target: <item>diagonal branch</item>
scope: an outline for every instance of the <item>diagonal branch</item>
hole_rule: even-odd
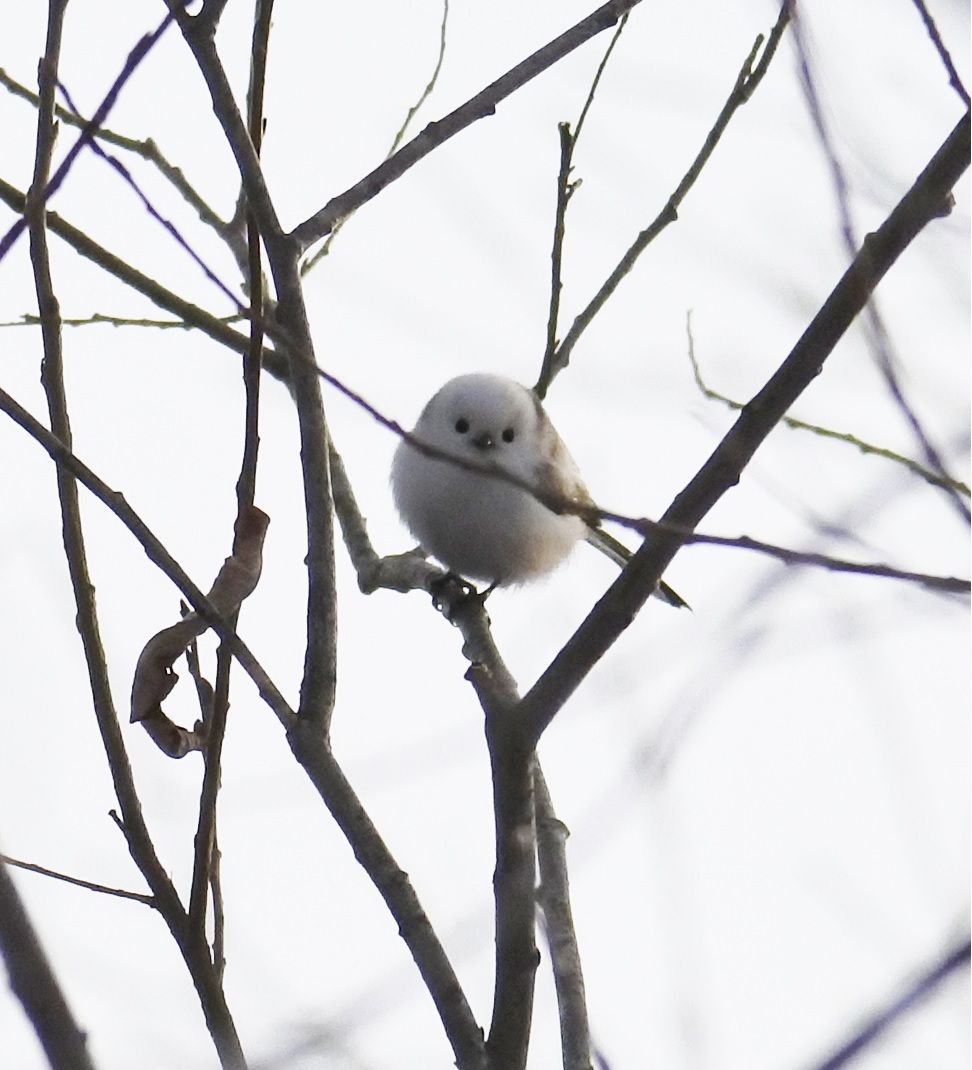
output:
[[[949,52],[944,43],[924,0],[911,0],[917,10],[929,37],[936,50],[949,77],[949,82],[967,108],[972,104],[972,100],[959,75]]]
[[[796,399],[821,371],[822,366],[890,267],[927,224],[938,217],[953,186],[969,166],[970,118],[967,112],[884,223],[866,239],[861,250],[782,365],[750,403],[704,465],[667,510],[661,521],[691,530],[737,481],[750,459]],[[526,735],[535,743],[582,680],[630,623],[653,592],[663,572],[684,540],[677,534],[660,534],[644,544],[522,701],[520,713]]]
[[[225,235],[228,226],[188,181],[180,168],[169,162],[151,138],[141,140],[123,135],[102,126],[95,131],[94,136],[96,140],[130,152],[152,164],[194,210],[204,224]],[[38,107],[39,97],[28,88],[11,77],[4,69],[0,67],[0,84],[12,94]],[[60,105],[55,105],[54,113],[59,122],[78,128],[84,128],[89,121],[74,111]]]
[[[828,1058],[815,1066],[813,1070],[838,1070],[855,1060],[858,1055],[878,1038],[905,1013],[926,998],[950,976],[960,969],[968,969],[972,944],[969,937],[965,936],[947,950],[933,966],[925,972],[900,995],[883,1008],[861,1027]]]
[[[457,977],[405,873],[400,868],[365,811],[332,753],[328,742],[320,736],[312,722],[297,718],[287,736],[295,757],[306,773],[354,851],[356,859],[366,871],[394,918],[433,1000],[454,1053],[458,1070],[487,1070],[481,1030],[469,1006]]]
[[[437,147],[479,119],[493,115],[499,103],[591,38],[611,26],[640,0],[610,0],[601,7],[520,63],[442,119],[429,124],[421,133],[363,179],[330,201],[320,210],[295,228],[290,235],[303,249],[330,232],[339,221],[374,197]]]
[[[79,153],[92,140],[95,131],[103,122],[111,110],[125,84],[168,27],[172,14],[166,16],[154,31],[143,36],[136,44],[127,58],[123,68],[89,122],[85,126],[78,138],[52,176],[46,180],[44,188],[35,192],[36,198],[42,207],[61,185]],[[22,219],[14,223],[0,241],[0,262],[27,226],[26,220]],[[48,111],[52,114],[53,106]]]
[[[59,467],[67,470],[110,510],[134,536],[149,558],[173,583],[196,612],[206,620],[223,640],[229,642],[235,656],[254,683],[261,697],[273,711],[286,729],[296,715],[274,683],[246,645],[228,626],[218,612],[120,492],[112,489],[5,391],[0,387],[0,409],[33,438],[51,457]],[[117,731],[117,719],[112,705],[111,711]],[[127,769],[127,755],[124,759]]]
[[[63,873],[34,863],[30,863],[4,855],[0,855],[0,861],[7,865],[40,875],[45,876],[91,891],[134,901],[151,907],[155,907],[155,900],[153,896],[135,892],[124,889],[114,888]]]
[[[567,827],[557,818],[539,762],[535,762],[533,772],[535,798],[540,885],[538,893],[539,905],[542,911],[557,995],[564,1070],[592,1070],[592,1048],[582,967],[570,903],[566,853]]]
[[[228,646],[220,644],[217,659],[216,687],[204,754],[204,771],[194,849],[194,862],[189,903],[189,915],[196,941],[205,942],[207,900],[213,884],[217,853],[216,836],[216,807],[220,781],[221,758],[229,705],[229,684],[232,656]],[[259,412],[264,300],[259,227],[252,213],[247,213],[248,291],[250,295],[250,345],[242,360],[245,391],[244,442],[240,473],[237,485],[238,519],[234,542],[234,554],[239,550],[244,537],[241,521],[254,507],[259,441]],[[273,0],[259,0],[255,14],[251,52],[251,76],[248,123],[250,138],[259,157],[262,142],[264,85]],[[230,616],[229,625],[235,630],[239,616],[239,609]],[[214,917],[221,917],[221,905],[214,901]]]
[[[248,338],[234,329],[229,324],[164,287],[154,279],[115,255],[93,240],[88,235],[52,211],[46,214],[47,229],[69,244],[78,254],[94,263],[162,308],[173,313],[183,321],[182,325],[195,327],[214,340],[241,354],[246,352],[249,345]],[[289,376],[289,363],[285,354],[264,348],[262,365],[277,378],[287,382]],[[26,195],[0,178],[0,199],[16,212],[25,212]]]
[[[549,305],[546,343],[539,376],[533,392],[543,401],[553,375],[553,363],[557,348],[557,336],[562,285],[562,262],[567,208],[570,200],[580,183],[570,181],[574,152],[601,79],[611,56],[627,23],[629,12],[620,19],[597,69],[573,133],[567,123],[559,123],[560,163],[557,180],[557,192],[553,241],[551,256],[551,295]]]
[[[449,0],[443,0],[443,10],[439,36],[439,48],[436,62],[430,79],[414,104],[410,106],[404,120],[396,133],[385,158],[387,160],[396,152],[409,129],[413,120],[433,91],[440,75],[445,56],[449,13]],[[324,257],[328,256],[337,235],[354,213],[350,212],[333,226],[325,241],[318,250],[301,265],[301,276],[305,275],[317,265]]]
[[[86,1035],[79,1027],[72,1014],[25,910],[6,865],[0,859],[0,956],[5,964],[10,987],[22,1003],[27,1016],[37,1032],[38,1039],[53,1070],[95,1070],[87,1050]]]

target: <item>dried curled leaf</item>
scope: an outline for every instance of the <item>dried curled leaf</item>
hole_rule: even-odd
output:
[[[177,623],[158,632],[147,642],[138,659],[132,689],[130,721],[141,723],[160,749],[170,757],[181,758],[191,751],[203,749],[206,740],[204,728],[198,721],[192,730],[182,728],[169,720],[161,706],[179,679],[172,666],[192,641],[208,629],[210,625],[196,613],[190,613]],[[257,586],[262,568],[262,548],[270,517],[254,506],[245,506],[237,518],[233,554],[225,560],[206,598],[224,619],[232,615]]]

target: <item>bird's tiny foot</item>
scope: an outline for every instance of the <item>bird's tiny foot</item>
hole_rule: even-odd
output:
[[[469,601],[474,601],[482,608],[485,599],[495,586],[495,583],[481,594],[476,587],[454,572],[448,572],[428,583],[434,607],[445,615],[450,622],[455,623],[454,616],[461,606]]]

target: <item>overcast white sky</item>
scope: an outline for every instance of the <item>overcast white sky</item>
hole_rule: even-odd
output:
[[[558,812],[568,826],[573,899],[595,1036],[613,1070],[799,1070],[810,1067],[968,928],[969,605],[904,584],[783,566],[736,549],[686,548],[667,574],[695,612],[648,606],[554,722],[539,751]],[[634,515],[660,515],[730,427],[731,413],[697,393],[686,356],[685,313],[692,309],[696,352],[712,387],[745,402],[784,358],[847,264],[830,177],[800,92],[789,39],[757,94],[737,116],[681,212],[580,342],[547,405],[602,506]],[[490,369],[533,383],[544,347],[559,120],[575,121],[608,38],[602,34],[426,159],[352,218],[305,286],[319,362],[404,424],[447,377]],[[453,1065],[437,1016],[393,924],[244,674],[235,673],[219,827],[227,917],[227,997],[254,1065],[416,1070]],[[334,750],[447,945],[478,1018],[488,1023],[492,985],[492,816],[481,712],[464,676],[459,637],[420,594],[362,596],[341,550],[339,699],[334,722]],[[53,465],[21,431],[0,419],[0,718],[0,843],[5,853],[110,885],[145,890],[107,813],[115,804],[94,721],[60,537]],[[229,550],[242,432],[239,359],[193,332],[88,326],[64,330],[67,383],[77,454],[129,500],[202,588]],[[638,231],[658,213],[703,141],[756,37],[776,20],[775,3],[640,4],[618,45],[579,144],[565,255],[564,331]],[[294,225],[376,165],[435,64],[441,6],[438,4],[278,5],[271,42],[264,163],[279,215]],[[931,573],[968,576],[968,532],[942,494],[894,464],[781,427],[701,528]],[[882,222],[963,113],[910,0],[807,0],[804,13],[813,62],[859,235]],[[201,1070],[217,1064],[190,982],[160,920],[148,909],[17,871],[16,879],[100,1067]],[[909,397],[957,478],[969,481],[969,182],[956,188],[957,207],[906,251],[877,292]],[[244,607],[239,630],[286,695],[295,700],[303,661],[304,541],[296,420],[285,388],[266,383],[257,502],[271,517],[262,585]],[[158,146],[225,215],[236,197],[234,170],[192,59],[172,29],[123,92],[108,125]],[[115,700],[124,719],[138,649],[178,613],[178,594],[110,513],[83,493],[82,506]],[[592,9],[579,2],[452,2],[445,65],[418,124],[440,117]],[[101,161],[84,154],[51,207],[115,252],[216,315],[232,310]],[[547,582],[490,599],[496,642],[524,690],[537,677],[612,579],[613,566],[583,548]],[[917,457],[913,438],[877,374],[863,329],[845,337],[793,415]],[[93,112],[137,38],[161,19],[161,3],[74,0],[68,11],[60,74],[80,109]],[[164,759],[138,727],[124,728],[148,823],[179,889],[188,888],[201,761]],[[858,1061],[862,1069],[961,1068],[969,1063],[968,976],[963,972]],[[346,400],[325,390],[328,418],[380,553],[409,548],[386,485],[394,438]],[[64,316],[156,316],[158,310],[52,238],[54,279]],[[0,328],[0,385],[42,417],[39,332],[20,326]],[[5,11],[0,68],[32,85],[46,30],[44,4]],[[125,157],[141,183],[231,288],[239,281],[230,257],[150,168]],[[31,172],[35,113],[0,90],[0,177],[25,189]],[[46,1065],[17,1001],[0,993],[0,1066],[27,1070]],[[0,265],[0,323],[36,311],[25,240]],[[546,961],[541,965],[530,1068],[559,1065],[556,1013]],[[249,4],[229,3],[219,44],[237,88],[246,85]],[[964,79],[969,75],[967,4],[927,0]],[[169,707],[178,721],[193,721],[191,686],[177,687]],[[307,1036],[318,1040],[304,1058],[282,1056]]]

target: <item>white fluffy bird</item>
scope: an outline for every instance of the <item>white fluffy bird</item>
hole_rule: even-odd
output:
[[[395,453],[391,475],[394,500],[403,520],[422,548],[454,573],[495,586],[522,584],[551,571],[564,560],[579,540],[586,539],[622,567],[632,554],[610,535],[576,515],[555,513],[526,491],[509,482],[424,454],[403,438]],[[464,461],[501,468],[541,493],[587,505],[594,505],[576,464],[534,393],[515,381],[496,375],[478,372],[451,379],[427,402],[412,433],[416,441]],[[664,581],[655,593],[673,606],[687,605]]]

